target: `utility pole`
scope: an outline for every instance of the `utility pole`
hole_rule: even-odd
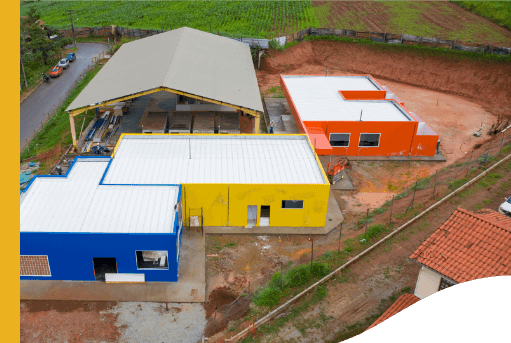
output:
[[[25,84],[27,89],[28,89],[28,85],[25,73],[23,62],[21,57],[20,56],[20,61],[23,73]]]
[[[74,29],[72,17],[72,12],[75,10],[66,10],[69,12],[71,24],[72,35],[73,37],[75,48],[76,46],[76,41],[74,31]]]

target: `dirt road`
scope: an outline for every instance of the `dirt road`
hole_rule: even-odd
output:
[[[41,123],[46,117],[47,113],[53,113],[63,102],[69,93],[79,80],[92,65],[92,57],[102,52],[108,52],[108,45],[100,43],[77,43],[78,50],[76,60],[70,63],[68,69],[64,70],[61,76],[57,78],[53,78],[50,84],[45,83],[40,86],[20,105],[20,148],[23,150],[34,136]]]

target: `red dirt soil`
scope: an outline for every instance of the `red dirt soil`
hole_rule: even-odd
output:
[[[45,342],[117,342],[120,334],[116,324],[116,315],[109,313],[99,313],[108,309],[117,303],[113,302],[89,302],[67,301],[22,301],[20,304],[20,342],[28,342],[32,343]]]
[[[376,78],[461,96],[477,103],[496,116],[500,114],[508,116],[511,111],[511,83],[509,77],[511,73],[511,63],[461,60],[439,56],[422,56],[410,52],[396,51],[383,52],[370,45],[328,41],[305,41],[284,51],[269,50],[261,60],[261,70],[257,72],[258,83],[262,91],[273,85],[279,85],[279,74],[322,74],[328,67],[328,72],[337,74],[342,73],[369,74]],[[396,90],[396,96],[401,97],[400,93]]]
[[[412,8],[421,12],[421,17],[416,24],[437,30],[439,37],[446,39],[455,39],[457,33],[459,39],[468,40],[474,38],[476,44],[490,43],[492,37],[491,32],[500,34],[500,40],[493,39],[495,46],[508,46],[511,42],[511,31],[488,20],[447,1],[421,1],[414,4],[403,5],[403,9]],[[328,6],[328,14],[325,19],[320,21],[320,27],[345,28],[355,30],[358,25],[360,31],[386,32],[400,35],[403,27],[397,27],[391,21],[396,15],[392,13],[388,6],[380,1],[313,1],[313,7]],[[418,32],[408,34],[421,34],[428,37],[428,34]],[[474,27],[467,30],[467,26]],[[481,28],[485,29],[485,32],[481,32]]]

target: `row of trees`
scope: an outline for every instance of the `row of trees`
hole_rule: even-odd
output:
[[[56,62],[54,58],[59,56],[65,46],[72,43],[71,39],[67,37],[62,38],[58,37],[52,40],[50,37],[53,33],[51,29],[44,28],[39,24],[40,16],[35,7],[31,7],[26,17],[20,20],[20,74],[23,78],[26,87],[28,88],[27,74],[32,75],[29,71],[44,68]]]

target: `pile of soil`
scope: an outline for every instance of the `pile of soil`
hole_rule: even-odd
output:
[[[204,332],[205,337],[210,337],[217,333],[222,331],[227,328],[229,321],[238,319],[247,315],[248,314],[250,301],[249,297],[240,297],[233,305],[232,303],[238,298],[238,294],[232,289],[228,287],[219,287],[214,289],[209,296],[208,300],[204,305],[206,312],[206,316],[209,320]]]
[[[502,115],[509,117],[511,112],[511,83],[508,78],[511,73],[511,63],[503,62],[487,62],[450,58],[442,56],[425,56],[406,51],[388,50],[380,50],[378,46],[329,41],[305,41],[284,51],[269,50],[261,60],[261,69],[257,74],[259,86],[263,92],[270,86],[280,85],[279,74],[324,74],[327,67],[329,73],[336,73],[369,74],[377,78],[383,79],[465,97],[479,104],[495,116]]]

